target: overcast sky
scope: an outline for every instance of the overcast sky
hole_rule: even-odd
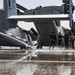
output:
[[[32,9],[36,8],[36,7],[41,5],[42,6],[47,6],[58,5],[62,5],[62,0],[16,0],[16,2],[25,7],[28,9]],[[24,28],[25,29],[31,29],[29,28],[34,27],[34,24],[33,23],[29,23],[21,22],[19,23],[18,23],[20,27]],[[63,25],[65,27],[69,28],[69,23],[65,21],[66,22],[62,22],[61,25]],[[2,8],[2,6],[1,5],[3,0],[0,0],[0,8]],[[73,17],[75,21],[75,11]],[[75,0],[73,0],[73,4],[75,4]]]

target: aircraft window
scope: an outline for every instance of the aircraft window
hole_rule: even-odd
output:
[[[0,9],[3,9],[3,0],[0,0]]]
[[[8,0],[8,7],[11,8],[12,8],[12,0]]]

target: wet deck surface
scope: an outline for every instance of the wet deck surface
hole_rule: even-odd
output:
[[[51,60],[55,61],[53,60],[58,61],[60,61],[58,60],[64,61],[64,58],[67,62],[67,60],[71,61],[69,60],[74,61],[75,59],[74,60],[75,56],[75,50],[69,49],[71,50],[61,49],[52,49],[54,50],[50,49],[41,49],[37,50],[39,49],[27,50],[22,50],[18,49],[20,50],[0,50],[0,59],[3,60],[1,59],[6,60],[17,60],[23,58],[23,60],[48,60],[53,61]]]
[[[57,49],[52,50],[48,49],[43,49],[38,50],[26,50],[28,51],[24,50],[12,50],[14,51],[8,50],[0,50],[0,75],[75,75],[75,61],[74,59],[75,51],[73,50],[69,50],[61,49],[63,50]],[[63,60],[65,59],[65,57],[65,55],[68,55],[69,57],[66,57],[67,58],[69,59],[67,60]],[[58,60],[56,60],[53,58],[56,58],[56,57],[56,55]],[[63,59],[59,60],[58,57],[60,58],[64,58]],[[52,56],[53,54],[55,57]],[[62,57],[59,56],[62,55]],[[70,59],[72,59],[73,57],[73,60]],[[54,59],[55,60],[51,60],[53,59]]]
[[[13,61],[14,62],[9,61],[5,62],[7,61],[2,61],[4,62],[0,62],[0,75],[75,75],[75,64],[73,63],[74,64],[66,63],[57,63],[43,62],[35,62],[37,63],[33,62],[17,61],[15,62]]]

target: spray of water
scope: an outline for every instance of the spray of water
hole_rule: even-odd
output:
[[[36,53],[36,51],[26,51],[25,54],[27,53],[27,55],[26,55],[21,58],[17,60],[15,60],[12,62],[7,64],[7,66],[11,67],[10,66],[15,64],[18,62],[19,62],[23,60],[29,60],[30,61],[32,57],[32,55]],[[28,58],[29,58],[30,59],[28,59]]]
[[[25,53],[23,53],[23,56],[25,54],[25,56],[22,57],[23,57],[17,60],[2,60],[0,62],[3,62],[1,63],[0,66],[1,64],[4,65],[2,66],[3,68],[0,69],[0,70],[2,70],[2,71],[0,71],[1,74],[3,74],[5,72],[6,73],[7,72],[8,75],[16,75],[16,74],[19,75],[19,74],[16,73],[19,73],[19,71],[21,71],[25,73],[23,70],[23,69],[26,69],[29,70],[31,72],[32,71],[33,72],[35,70],[33,69],[33,71],[30,69],[34,67],[35,69],[36,65],[31,66],[32,64],[27,64],[27,63],[24,63],[22,62],[23,59],[24,61],[30,61],[32,57],[32,56],[36,51],[26,51]],[[31,68],[29,68],[29,65]],[[20,73],[20,75],[23,73]],[[19,63],[21,61],[21,63]],[[29,59],[28,59],[29,58]],[[23,64],[22,63],[23,63]],[[2,72],[3,71],[3,72]],[[8,73],[9,73],[9,74]],[[31,74],[30,75],[31,75]]]

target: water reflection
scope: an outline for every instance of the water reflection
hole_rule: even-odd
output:
[[[14,62],[8,62],[2,61],[4,62],[0,62],[0,75],[75,75],[75,64],[66,64],[68,63],[64,64],[59,64],[61,63],[57,64],[59,63],[55,63],[43,62],[45,63],[41,62],[23,62],[25,61],[21,62],[23,61],[17,62],[13,64],[10,63],[12,63]],[[11,64],[10,66],[7,64]]]

